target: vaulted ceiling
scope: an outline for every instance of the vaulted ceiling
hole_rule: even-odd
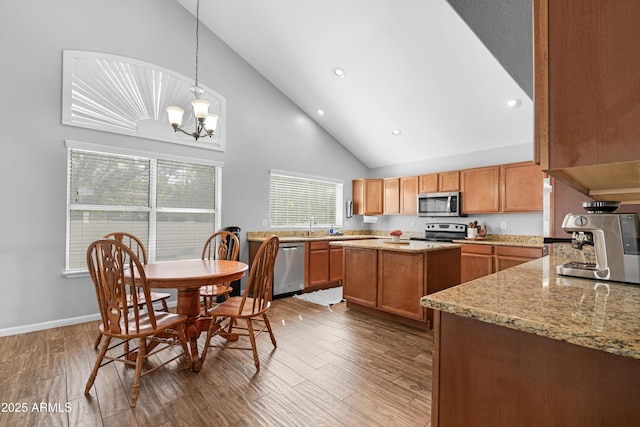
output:
[[[340,0],[248,0],[238,1],[202,0],[200,6],[200,18],[202,22],[367,166],[373,168],[427,160],[533,142],[531,19],[531,0],[354,0],[345,2]],[[176,0],[195,15],[195,0]],[[523,105],[514,109],[506,108],[505,102],[518,98]],[[344,78],[333,74],[336,67],[345,71]]]

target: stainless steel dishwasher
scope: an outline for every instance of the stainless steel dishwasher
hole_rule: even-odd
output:
[[[278,252],[275,263],[274,273],[273,296],[287,294],[299,291],[304,288],[304,242],[294,242],[290,243],[281,243]]]

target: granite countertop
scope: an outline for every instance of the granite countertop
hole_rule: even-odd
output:
[[[640,359],[640,286],[629,284],[591,280],[557,275],[556,266],[565,262],[566,258],[555,256],[546,256],[539,259],[420,298],[422,306],[489,323],[631,358]]]
[[[403,252],[425,252],[456,248],[461,248],[460,244],[440,242],[412,241],[406,240],[402,240],[398,243],[391,242],[390,238],[384,239],[380,238],[377,239],[342,241],[331,242],[330,245],[365,249],[370,249]]]
[[[453,243],[469,244],[492,245],[506,246],[529,247],[542,248],[544,247],[543,236],[522,235],[508,235],[489,234],[485,238],[467,239],[454,240]]]
[[[377,237],[373,235],[347,234],[337,234],[333,235],[325,234],[318,234],[310,236],[300,235],[288,235],[288,233],[266,232],[252,232],[247,235],[247,241],[262,242],[264,241],[269,237],[273,235],[278,235],[280,242],[296,242],[319,241],[333,241],[350,240],[373,239]]]

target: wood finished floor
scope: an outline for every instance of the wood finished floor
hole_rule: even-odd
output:
[[[89,398],[84,395],[84,388],[97,352],[93,348],[98,322],[89,323],[0,338],[0,393],[3,410],[10,410],[9,404],[28,404],[26,413],[0,412],[0,426],[324,426],[430,426],[433,334],[347,309],[344,302],[328,308],[293,298],[275,300],[269,313],[278,345],[274,351],[267,334],[258,337],[261,371],[256,375],[251,352],[211,349],[200,373],[189,372],[182,358],[144,377],[136,409],[130,409],[129,398],[133,370],[114,363],[101,368]],[[34,412],[33,404],[47,403],[53,411]],[[71,411],[65,412],[65,404],[69,404]]]

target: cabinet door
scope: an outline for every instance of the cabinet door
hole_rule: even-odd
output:
[[[461,283],[462,283],[492,274],[494,271],[493,246],[489,245],[469,244],[463,246],[461,250]]]
[[[462,213],[467,214],[494,213],[500,212],[500,193],[499,189],[500,175],[500,166],[489,167],[470,169],[460,171],[462,194]]]
[[[306,271],[307,279],[305,282],[305,287],[309,287],[327,284],[329,281],[329,262],[330,262],[328,241],[321,241],[317,242],[307,242],[306,250],[307,254]]]
[[[640,145],[637,140],[640,133],[640,90],[640,56],[637,51],[640,44],[640,2],[633,0],[604,1],[600,0],[562,1],[541,0],[536,2],[534,10],[536,21],[536,94],[539,89],[548,91],[548,120],[538,125],[548,127],[548,162],[551,169],[628,161],[640,159]],[[549,78],[546,88],[541,84],[545,77]],[[542,7],[548,7],[546,16],[542,16]],[[548,60],[548,69],[538,62]],[[548,57],[543,57],[545,44],[548,49]],[[545,42],[543,32],[545,27],[548,31]],[[537,133],[546,131],[535,126]],[[548,76],[537,76],[546,71]]]
[[[329,282],[342,282],[343,278],[343,247],[335,247],[331,246],[329,250],[330,259],[329,262]]]
[[[418,176],[413,176],[411,177],[404,177],[400,179],[400,213],[407,214],[417,215],[417,206],[418,184]]]
[[[379,215],[383,214],[383,179],[366,179],[364,182],[364,215]]]
[[[364,215],[364,180],[362,179],[352,180],[352,206],[354,215]]]
[[[531,261],[538,258],[542,257],[543,253],[542,248],[513,247],[501,246],[496,246],[495,251],[496,263],[495,261],[496,271],[501,271],[514,266]]]
[[[544,174],[538,165],[532,162],[524,162],[520,163],[502,165],[502,212],[523,212],[542,211],[543,207],[543,186]]]
[[[378,270],[379,284],[378,307],[383,310],[405,317],[420,320],[426,320],[426,309],[420,305],[420,298],[426,294],[424,263],[424,255],[420,253],[411,253],[380,250],[378,254]]]
[[[376,307],[377,303],[377,251],[373,250],[350,248],[344,248],[344,270],[343,293],[345,300],[371,307]]]
[[[460,175],[459,171],[451,171],[447,172],[439,173],[439,191],[445,192],[460,191]]]
[[[439,191],[439,174],[436,173],[432,174],[423,175],[419,176],[419,194],[428,193],[433,193]]]
[[[384,180],[384,215],[395,214],[400,214],[400,178],[388,178]]]

